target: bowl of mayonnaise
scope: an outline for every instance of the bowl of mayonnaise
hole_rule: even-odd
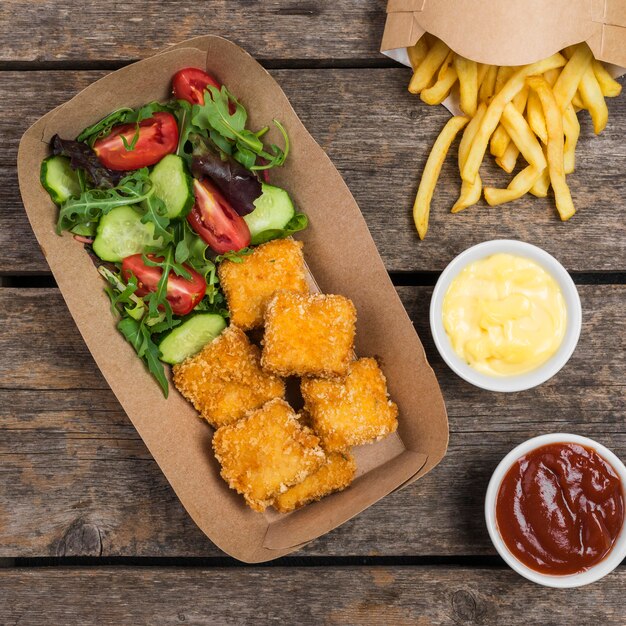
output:
[[[566,363],[576,347],[581,330],[582,318],[579,295],[571,278],[563,266],[552,256],[536,246],[516,240],[492,240],[473,246],[456,257],[442,273],[434,289],[430,309],[430,326],[437,349],[448,366],[463,379],[478,387],[493,391],[510,392],[525,390],[541,384],[556,374]]]

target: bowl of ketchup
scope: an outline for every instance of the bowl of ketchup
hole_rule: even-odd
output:
[[[533,438],[519,445],[506,455],[495,470],[488,487],[485,504],[486,523],[491,540],[501,556],[512,569],[533,582],[547,586],[564,588],[582,586],[598,580],[613,570],[626,556],[626,530],[624,523],[626,508],[626,468],[617,456],[604,446],[588,438],[576,435],[557,433]]]

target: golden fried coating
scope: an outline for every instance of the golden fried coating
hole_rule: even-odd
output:
[[[389,399],[384,375],[373,358],[362,358],[352,363],[347,376],[342,380],[302,379],[301,389],[305,404],[305,410],[310,414],[314,430],[321,440],[323,449],[328,452],[344,450],[351,446],[369,443],[381,439],[397,429],[397,405]]]
[[[260,407],[270,399],[284,397],[285,389],[283,381],[260,368],[260,352],[258,347],[251,344],[243,331],[234,325],[229,325],[217,338],[207,345],[198,353],[173,368],[173,377],[174,383],[183,396],[192,403],[198,411],[212,426],[217,427],[231,423],[241,418],[249,411]]]
[[[325,456],[319,444],[319,440],[311,430],[301,425],[291,407],[283,400],[277,399],[271,401],[234,424],[221,427],[214,433],[213,448],[217,459],[221,465],[221,475],[231,488],[243,495],[248,505],[256,511],[262,511],[271,504],[275,497],[314,472],[325,462]]]
[[[356,463],[353,456],[348,452],[343,453],[330,453],[327,457],[327,461],[317,471],[306,478],[300,483],[277,496],[274,502],[274,507],[280,512],[289,512],[310,502],[318,500],[331,493],[345,489],[353,480],[356,470]]]
[[[305,276],[305,268],[302,250],[302,243],[289,239],[282,239],[268,242],[257,247],[253,253],[240,257],[241,263],[225,260],[221,262],[218,269],[219,279],[227,300],[232,323],[246,331],[263,325],[263,317],[267,303],[277,289],[286,289],[306,294],[309,290]]]
[[[276,292],[267,305],[265,316],[265,333],[263,341],[262,366],[277,375],[286,376],[292,375],[326,377],[345,375],[352,357],[356,318],[356,311],[352,302],[344,296],[316,294],[304,295],[294,292],[281,290]]]

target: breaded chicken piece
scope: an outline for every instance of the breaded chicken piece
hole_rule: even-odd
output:
[[[263,317],[267,303],[277,289],[286,289],[306,294],[309,290],[306,279],[304,261],[302,251],[302,243],[291,239],[281,239],[268,242],[257,247],[251,254],[240,257],[240,262],[225,260],[219,264],[218,271],[221,286],[226,296],[232,322],[244,330],[249,330],[263,325]]]
[[[285,389],[283,381],[260,367],[260,351],[258,347],[250,343],[244,332],[234,325],[230,325],[221,334],[198,353],[172,368],[174,384],[185,398],[191,402],[198,411],[212,426],[217,427],[233,422],[241,418],[249,411],[260,407],[271,399],[284,397]]]
[[[356,470],[356,463],[353,456],[349,452],[339,453],[328,454],[327,461],[317,471],[306,478],[300,483],[277,496],[274,502],[274,507],[280,512],[288,512],[293,510],[313,501],[318,500],[331,493],[345,489],[353,480]]]
[[[314,431],[320,437],[324,450],[328,452],[344,450],[351,446],[370,443],[383,438],[397,429],[398,406],[389,399],[384,375],[374,358],[362,358],[352,363],[344,380],[302,379],[301,389],[305,404],[305,410],[310,414]]]
[[[262,511],[271,504],[275,497],[314,472],[325,462],[325,456],[319,444],[319,440],[311,430],[301,425],[291,407],[283,400],[277,399],[271,401],[234,424],[221,427],[214,433],[213,448],[217,459],[221,465],[221,475],[231,488],[243,495],[248,505],[256,511]]]
[[[316,294],[304,295],[294,292],[281,290],[276,292],[267,305],[265,316],[265,333],[263,341],[262,366],[275,374],[282,376],[305,376],[328,377],[345,375],[352,357],[356,318],[356,311],[352,302],[344,296]]]

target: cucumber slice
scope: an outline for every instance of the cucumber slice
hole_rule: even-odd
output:
[[[258,244],[280,235],[276,231],[282,231],[295,214],[295,207],[287,191],[281,188],[267,184],[262,184],[262,195],[254,201],[255,210],[243,217],[247,224],[251,235],[251,244]]]
[[[98,225],[96,237],[92,245],[94,253],[103,260],[113,262],[120,262],[128,256],[143,252],[149,247],[161,247],[163,242],[161,238],[154,239],[154,223],[141,223],[142,215],[130,206],[124,205],[113,209],[106,214],[102,216]]]
[[[69,159],[62,156],[52,156],[47,158],[42,162],[40,172],[40,180],[42,185],[48,192],[54,202],[58,205],[62,204],[71,197],[80,196],[81,190],[77,173],[71,168]]]
[[[153,169],[149,176],[155,187],[155,193],[166,205],[168,218],[172,219],[185,217],[194,205],[193,180],[187,172],[187,168],[183,159],[176,155],[171,154],[164,157]]]
[[[170,364],[176,364],[197,353],[208,343],[217,337],[226,327],[226,322],[222,316],[212,313],[196,313],[189,317],[178,326],[173,329],[158,343],[161,354],[161,360]]]
[[[97,226],[97,222],[88,222],[79,224],[72,228],[71,232],[76,235],[88,237],[92,237],[96,234]]]

